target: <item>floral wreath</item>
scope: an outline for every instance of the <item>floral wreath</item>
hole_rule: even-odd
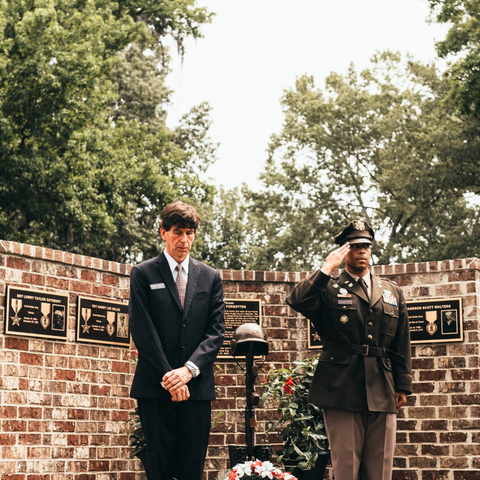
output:
[[[258,480],[267,479],[274,480],[272,479],[287,480],[298,480],[297,478],[288,472],[283,472],[277,468],[269,461],[262,462],[258,460],[256,460],[235,465],[226,477],[221,477],[221,480]]]

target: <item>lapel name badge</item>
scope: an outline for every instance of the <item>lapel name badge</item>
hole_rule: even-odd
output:
[[[152,290],[164,289],[165,288],[165,284],[163,283],[158,283],[156,284],[150,284],[151,291]]]

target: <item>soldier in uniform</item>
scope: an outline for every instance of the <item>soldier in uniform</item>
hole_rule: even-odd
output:
[[[367,222],[357,220],[349,223],[335,238],[335,243],[341,246],[329,254],[322,268],[298,284],[287,299],[287,304],[311,320],[322,339],[324,345],[309,393],[309,402],[323,407],[325,425],[330,444],[332,464],[336,480],[391,480],[396,431],[396,414],[406,402],[406,395],[410,394],[412,389],[409,327],[405,300],[401,289],[392,282],[376,276],[368,271],[374,232]],[[338,278],[330,276],[341,264],[345,259],[345,269]]]

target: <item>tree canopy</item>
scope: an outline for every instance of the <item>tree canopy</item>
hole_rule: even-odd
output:
[[[154,3],[148,1],[72,0],[0,0],[0,237],[112,259],[132,261],[158,251],[160,241],[157,226],[159,213],[165,204],[180,197],[196,205],[210,200],[215,190],[203,181],[200,175],[214,159],[215,147],[208,138],[208,105],[199,105],[186,115],[178,128],[171,130],[165,126],[165,108],[170,93],[163,81],[168,67],[168,49],[163,45],[165,36],[173,36],[181,52],[186,36],[200,37],[200,26],[211,20],[211,14],[195,5],[195,0],[174,0]]]
[[[377,233],[373,251],[378,262],[416,261],[474,255],[477,248],[471,238],[479,238],[478,208],[468,204],[464,194],[468,191],[464,182],[459,182],[465,173],[456,162],[454,153],[465,150],[462,134],[464,126],[462,119],[441,102],[449,83],[439,75],[433,65],[427,65],[388,52],[375,55],[370,68],[358,73],[352,65],[346,75],[333,73],[327,77],[323,90],[316,88],[312,77],[304,76],[297,80],[295,88],[286,92],[282,100],[285,117],[282,131],[272,137],[266,169],[261,176],[263,187],[259,193],[248,193],[254,234],[249,268],[295,270],[317,267],[333,247],[333,238],[350,219],[363,218],[372,224]]]

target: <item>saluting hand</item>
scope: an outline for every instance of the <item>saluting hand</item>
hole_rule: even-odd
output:
[[[338,268],[341,264],[348,253],[350,249],[350,244],[346,243],[335,250],[334,250],[328,255],[323,266],[322,265],[321,271],[328,275],[330,275],[332,271]]]

